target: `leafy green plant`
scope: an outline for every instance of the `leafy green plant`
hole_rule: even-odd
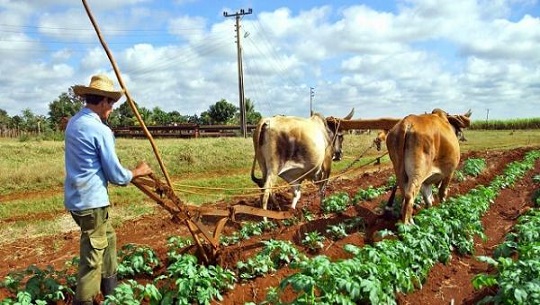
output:
[[[155,268],[161,265],[161,263],[157,255],[153,249],[147,246],[132,244],[132,243],[123,245],[118,255],[120,261],[118,265],[118,277],[121,278],[143,274],[152,275]]]
[[[306,207],[302,207],[302,219],[306,221],[311,221],[315,219],[315,215]]]
[[[321,208],[324,214],[335,213],[340,213],[350,206],[350,199],[348,194],[344,192],[339,192],[328,197],[324,199],[321,205]]]
[[[540,210],[535,209],[520,217],[517,224],[514,228],[514,232],[508,234],[505,241],[496,250],[494,254],[494,258],[483,256],[477,257],[478,260],[485,262],[494,267],[497,272],[493,274],[478,274],[473,280],[473,286],[477,289],[485,287],[498,287],[497,291],[495,295],[486,296],[479,304],[540,304],[540,263],[538,259],[540,256]]]
[[[365,229],[365,222],[363,218],[361,217],[356,217],[354,218],[348,219],[344,221],[345,228],[348,232],[357,231],[364,231]]]
[[[240,278],[245,279],[249,279],[261,275],[276,271],[280,267],[291,262],[305,259],[305,255],[300,252],[290,241],[274,240],[263,241],[265,247],[256,256],[245,261],[240,261],[236,264],[240,274]]]
[[[12,300],[14,305],[19,302],[23,304],[33,304],[31,303],[23,303],[29,300],[37,304],[46,304],[50,302],[54,302],[64,300],[67,294],[73,294],[73,291],[69,285],[67,278],[72,277],[70,269],[56,270],[51,266],[47,266],[44,270],[32,265],[21,272],[10,272],[1,285],[6,288],[11,292],[17,295],[17,301],[9,299],[5,301],[9,304]]]
[[[223,236],[225,235],[220,236],[220,243],[223,245],[229,245],[237,243],[242,240],[246,240],[253,236],[257,236],[261,235],[265,232],[268,232],[276,228],[277,226],[274,222],[268,221],[262,221],[258,222],[244,222],[240,230],[228,236]]]
[[[484,159],[475,158],[471,158],[463,161],[463,165],[458,169],[454,173],[454,178],[458,181],[464,181],[467,176],[476,177],[486,168],[486,163]]]
[[[302,244],[309,250],[313,252],[316,252],[323,248],[324,248],[324,242],[326,239],[322,234],[317,231],[311,231],[304,234],[304,239],[302,240]]]
[[[391,175],[388,179],[387,184],[389,188],[393,187],[397,185],[397,178],[394,173],[393,175]]]
[[[359,189],[355,195],[352,201],[356,203],[360,201],[371,200],[372,200],[380,196],[386,192],[387,188],[387,187],[374,188],[373,186],[370,186],[366,189]]]
[[[107,296],[103,303],[105,305],[133,305],[140,304],[144,301],[152,305],[157,305],[161,302],[162,296],[157,287],[153,284],[149,283],[145,285],[140,284],[134,280],[128,279],[126,282],[119,284],[114,291],[112,295]]]
[[[167,267],[167,276],[161,278],[160,286],[163,287],[164,293],[162,293],[164,299],[170,300],[175,299],[174,304],[183,304],[187,305],[191,304],[195,301],[199,304],[209,304],[214,299],[223,300],[221,293],[224,291],[233,288],[236,281],[235,274],[231,271],[218,266],[211,265],[207,267],[198,264],[196,256],[185,254],[179,257],[177,261]],[[172,284],[170,280],[174,281]]]
[[[286,226],[292,226],[299,223],[301,221],[298,219],[299,218],[295,216],[290,218],[282,220],[283,225]]]
[[[465,175],[475,177],[482,173],[482,172],[486,167],[486,162],[484,159],[474,158],[468,158],[470,159],[465,160],[461,169]]]
[[[334,240],[338,240],[348,236],[346,229],[346,227],[344,223],[339,223],[341,224],[333,225],[329,226],[326,231],[331,237]]]
[[[179,253],[179,250],[188,246],[193,245],[193,240],[190,238],[188,238],[180,236],[169,236],[167,239],[167,249],[168,247],[167,256],[168,262],[170,263],[174,262],[181,253]]]
[[[540,183],[540,174],[533,176],[533,177],[532,179],[534,183]]]

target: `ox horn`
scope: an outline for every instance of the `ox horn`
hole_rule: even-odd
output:
[[[353,107],[349,114],[342,119],[345,120],[349,120],[353,117],[355,109],[354,107]]]

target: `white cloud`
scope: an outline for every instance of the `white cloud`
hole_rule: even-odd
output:
[[[427,111],[439,107],[451,112],[463,112],[473,107],[473,116],[490,108],[491,118],[503,118],[540,116],[538,80],[540,76],[540,20],[535,0],[460,0],[445,2],[430,0],[397,0],[395,9],[377,10],[363,3],[342,1],[322,6],[311,5],[309,1],[260,11],[253,5],[254,13],[243,18],[241,31],[246,95],[264,115],[285,114],[306,116],[309,112],[309,87],[315,87],[314,109],[326,115],[342,116],[355,106],[359,117],[371,118],[397,116]],[[239,102],[234,19],[221,17],[222,8],[208,2],[178,1],[157,6],[151,1],[100,1],[91,1],[93,12],[134,99],[144,107],[151,108],[158,106],[167,111],[177,110],[184,114],[199,114],[223,97],[235,105]],[[0,71],[0,107],[14,116],[27,106],[46,115],[48,104],[73,84],[89,82],[91,74],[105,72],[114,77],[111,65],[81,5],[70,0],[0,2]]]

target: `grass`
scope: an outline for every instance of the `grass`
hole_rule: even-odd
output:
[[[59,226],[57,220],[31,220],[27,222],[10,222],[9,230],[0,243],[28,236],[46,235],[76,229],[68,213],[64,211],[62,190],[64,175],[64,143],[56,141],[30,141],[21,142],[11,139],[0,139],[0,187],[0,223],[8,218],[37,215],[41,213],[53,213],[57,219],[64,219]],[[199,205],[232,198],[238,195],[251,195],[258,196],[259,192],[250,178],[250,171],[253,159],[253,150],[251,138],[205,138],[201,139],[155,139],[156,145],[168,173],[171,178],[177,196],[185,202]],[[463,152],[472,150],[511,149],[516,147],[540,145],[540,130],[492,131],[466,130],[465,135],[468,141],[460,143]],[[376,133],[369,135],[346,135],[344,143],[345,156],[342,161],[333,163],[332,178],[340,176],[355,175],[361,167],[385,153],[376,151],[371,145]],[[133,186],[123,187],[112,186],[109,190],[115,216],[115,225],[119,225],[124,221],[155,212],[160,207]],[[163,175],[149,141],[145,139],[117,139],[117,149],[120,160],[126,167],[134,167],[139,160],[147,160],[158,175]],[[387,156],[380,159],[384,165],[389,166],[389,160]],[[257,167],[256,173],[260,178],[261,174]],[[278,180],[280,185],[285,186],[282,180]]]

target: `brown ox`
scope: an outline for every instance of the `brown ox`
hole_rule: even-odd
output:
[[[264,118],[260,120],[253,134],[253,142],[255,153],[251,171],[251,179],[264,191],[261,200],[263,209],[267,209],[268,200],[272,197],[272,189],[278,176],[291,184],[294,194],[291,207],[294,209],[301,195],[300,187],[302,182],[307,179],[312,180],[318,186],[321,200],[323,200],[325,188],[330,174],[332,160],[340,160],[342,156],[342,147],[343,135],[339,130],[339,126],[333,118],[326,119],[317,113],[308,118],[304,118],[289,116],[276,116],[269,118]],[[255,177],[255,165],[257,161],[262,173],[262,178]],[[354,112],[354,108],[344,119],[349,120]]]
[[[460,149],[457,134],[470,125],[470,110],[464,115],[449,116],[446,112],[436,108],[431,114],[415,115],[410,115],[404,118],[387,133],[386,143],[390,158],[392,162],[397,180],[397,185],[401,190],[403,200],[402,204],[401,215],[404,224],[413,223],[412,216],[414,199],[420,191],[427,207],[432,206],[433,198],[431,185],[438,185],[438,191],[439,201],[443,202],[447,195],[447,188],[460,159]],[[394,188],[388,202],[387,210],[393,203],[396,188]]]

